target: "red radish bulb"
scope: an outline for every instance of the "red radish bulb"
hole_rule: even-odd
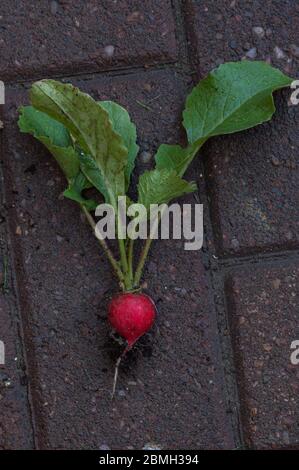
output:
[[[154,322],[156,314],[156,308],[154,303],[150,297],[144,294],[136,293],[124,293],[116,296],[110,303],[108,309],[108,320],[113,328],[123,337],[128,341],[128,348],[131,348],[136,341],[151,328]]]

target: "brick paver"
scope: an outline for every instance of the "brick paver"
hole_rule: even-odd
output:
[[[134,183],[138,173],[153,164],[153,154],[160,143],[184,143],[184,135],[180,125],[184,98],[196,79],[224,61],[244,58],[266,59],[287,73],[298,76],[298,5],[292,1],[209,2],[195,1],[90,1],[57,1],[26,2],[4,1],[0,15],[0,79],[7,81],[0,155],[5,177],[1,190],[7,199],[0,209],[1,245],[9,266],[8,286],[0,286],[0,337],[7,345],[7,364],[0,371],[0,448],[140,448],[148,446],[176,449],[243,448],[291,448],[299,446],[296,399],[299,369],[290,363],[290,342],[297,339],[298,255],[298,107],[288,105],[289,90],[276,94],[277,113],[271,122],[238,135],[221,137],[207,143],[201,153],[204,163],[194,162],[187,175],[199,183],[199,198],[205,205],[205,241],[203,250],[198,253],[184,251],[179,240],[155,243],[146,270],[147,290],[157,303],[159,313],[156,326],[138,345],[122,365],[115,400],[110,399],[114,363],[121,349],[111,338],[106,320],[107,301],[117,286],[103,255],[74,203],[60,198],[65,184],[55,163],[41,145],[18,131],[16,108],[27,100],[27,89],[36,78],[58,76],[80,86],[95,98],[116,100],[127,108],[137,126],[140,149]],[[5,230],[9,230],[11,243],[6,239]],[[194,202],[194,195],[184,200]]]
[[[28,402],[27,389],[26,370],[19,337],[19,332],[15,309],[10,306],[6,296],[1,291],[0,296],[0,338],[4,345],[5,349],[5,365],[0,365],[0,407],[1,411],[0,428],[0,449],[27,449],[33,447],[33,437],[30,412]],[[12,286],[7,285],[7,288]]]
[[[143,0],[114,1],[102,0],[57,1],[39,0],[38,5],[33,1],[10,0],[2,2],[0,24],[0,45],[1,49],[0,72],[2,79],[16,80],[23,77],[44,76],[48,73],[63,74],[98,71],[116,66],[145,65],[162,62],[173,62],[177,56],[177,48],[175,36],[175,24],[170,0],[159,1],[147,0],[145,9]]]
[[[298,403],[299,371],[298,366],[291,364],[291,345],[293,341],[298,339],[299,332],[298,317],[298,281],[299,269],[297,263],[287,267],[265,267],[244,272],[236,272],[228,282],[227,291],[231,308],[231,319],[235,358],[237,366],[246,441],[248,445],[257,448],[299,447],[299,441],[298,420],[299,416]]]
[[[288,108],[287,102],[289,95],[288,90],[276,97],[277,114],[270,123],[265,124],[256,129],[235,135],[234,138],[224,138],[216,139],[202,152],[207,162],[208,185],[210,190],[213,210],[213,220],[218,243],[218,248],[221,253],[244,253],[274,249],[299,248],[299,194],[297,189],[299,184],[298,159],[298,135],[299,115],[295,106]]]
[[[259,60],[266,60],[289,74],[296,73],[298,69],[298,52],[295,47],[298,41],[299,7],[298,3],[291,0],[270,0],[230,1],[214,0],[213,2],[197,0],[185,0],[183,4],[185,13],[188,38],[190,42],[191,59],[199,76],[204,76],[213,68],[225,61],[234,61],[243,58]]]

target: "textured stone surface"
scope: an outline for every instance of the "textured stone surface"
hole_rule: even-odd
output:
[[[0,340],[4,343],[5,351],[5,364],[0,366],[0,408],[1,412],[0,423],[0,449],[25,449],[32,448],[33,444],[33,440],[31,422],[28,403],[24,360],[23,360],[15,309],[10,306],[7,299],[8,295],[0,292]]]
[[[64,185],[60,173],[51,158],[30,136],[20,135],[17,129],[15,107],[26,98],[24,92],[16,90],[10,93],[5,115],[5,137],[9,157],[5,161],[8,200],[16,206],[10,209],[13,230],[20,228],[14,238],[22,305],[27,305],[27,344],[33,357],[30,380],[37,419],[39,444],[43,448],[99,448],[104,445],[114,448],[141,448],[149,442],[163,448],[228,448],[234,446],[224,398],[223,381],[214,310],[209,295],[209,286],[199,253],[185,252],[179,242],[161,242],[154,247],[149,266],[147,280],[150,292],[157,304],[159,313],[156,327],[136,348],[122,365],[115,400],[110,398],[115,360],[122,349],[111,340],[106,322],[106,310],[108,298],[117,286],[88,226],[82,222],[76,205],[70,201],[58,199]],[[141,75],[79,82],[79,86],[88,91],[95,97],[115,99],[128,106],[139,130],[141,151],[153,152],[159,141],[178,139],[179,115],[185,89],[184,83],[177,75],[161,72],[149,72]],[[148,105],[151,109],[145,109],[141,103]],[[138,163],[139,169],[146,164]]]
[[[0,144],[0,330],[1,352],[4,347],[4,359],[1,353],[0,370],[0,450],[33,448],[34,444],[33,429],[27,389],[27,373],[24,355],[22,326],[18,310],[18,300],[15,296],[16,292],[14,282],[14,269],[13,258],[8,247],[8,237],[6,221],[7,217],[5,206],[5,200],[3,196],[3,180],[1,164],[4,152],[1,139]]]
[[[20,77],[45,76],[50,73],[63,74],[98,71],[116,66],[140,65],[174,61],[177,57],[174,19],[170,0],[158,2],[152,0],[148,0],[145,9],[142,0],[115,1],[107,0],[98,1],[94,0],[82,0],[74,2],[68,0],[56,1],[42,0],[38,2],[30,1],[9,0],[1,3],[0,30],[0,45],[1,49],[0,68],[0,78],[7,80],[15,80]]]
[[[289,91],[276,94],[277,112],[272,122],[243,133],[214,139],[203,147],[204,172],[196,160],[186,175],[199,183],[200,193],[186,197],[187,202],[204,201],[206,238],[203,250],[198,253],[184,251],[180,241],[155,242],[146,270],[144,289],[155,299],[159,316],[153,330],[142,339],[121,365],[115,400],[110,399],[115,361],[123,347],[113,339],[106,321],[107,303],[118,287],[96,241],[74,203],[61,197],[65,182],[55,163],[41,145],[18,131],[16,107],[26,102],[30,82],[41,77],[78,77],[71,80],[98,99],[114,99],[126,107],[137,125],[140,152],[132,182],[136,192],[137,174],[152,165],[155,151],[160,143],[182,143],[181,113],[186,94],[196,80],[224,61],[243,59],[265,59],[289,75],[298,76],[299,45],[298,40],[298,3],[290,0],[208,1],[105,0],[101,1],[4,1],[0,6],[0,79],[7,83],[0,157],[4,165],[6,202],[0,205],[0,340],[5,341],[7,362],[0,370],[0,448],[129,449],[148,447],[178,449],[241,448],[298,448],[298,367],[290,364],[290,343],[299,336],[297,323],[298,311],[298,108],[289,106]],[[237,384],[241,403],[240,417],[238,411]],[[212,227],[218,251],[215,255]],[[223,292],[223,279],[228,280]]]
[[[299,378],[299,366],[292,365],[290,358],[292,351],[290,347],[292,342],[299,339],[298,312],[299,305],[298,301],[299,291],[298,287],[299,269],[298,264],[283,268],[267,267],[235,273],[228,284],[228,292],[231,310],[230,315],[236,363],[237,366],[245,435],[247,445],[257,448],[270,448],[299,447],[299,440],[298,421],[299,417],[298,402]]]
[[[298,246],[299,197],[297,189],[299,183],[298,144],[299,107],[288,105],[290,90],[276,95],[277,113],[272,121],[257,128],[231,136],[221,137],[208,142],[202,152],[206,162],[206,172],[212,207],[212,216],[220,253],[245,253],[267,249]],[[280,1],[251,2],[231,2],[229,6],[224,2],[199,2],[190,0],[186,2],[186,18],[193,53],[192,58],[197,74],[201,77],[214,67],[225,61],[232,60],[240,60],[250,48],[256,47],[258,52],[256,59],[267,60],[286,73],[295,76],[298,71],[298,58],[295,54],[294,45],[298,37],[299,17],[298,5],[291,1],[283,2],[283,9]],[[286,51],[284,57],[280,59],[276,46]]]
[[[247,52],[253,48],[257,49],[254,60],[265,60],[280,68],[287,74],[292,74],[297,71],[299,55],[294,46],[298,45],[299,7],[298,3],[291,0],[267,0],[263,1],[257,0],[224,2],[220,0],[216,0],[212,2],[196,0],[185,0],[184,5],[186,20],[192,55],[191,59],[197,69],[199,76],[203,76],[219,64],[230,60],[234,61],[246,57]]]
[[[203,151],[207,164],[208,185],[210,193],[214,225],[217,237],[219,250],[223,253],[245,253],[262,250],[292,248],[299,247],[299,193],[297,189],[299,184],[298,143],[299,108],[287,106],[288,92],[283,92],[276,97],[277,111],[273,119],[268,123],[251,130],[231,136],[217,138],[210,142]]]

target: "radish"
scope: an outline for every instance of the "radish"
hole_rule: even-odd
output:
[[[108,320],[113,328],[123,337],[127,340],[129,350],[134,345],[137,340],[151,328],[154,322],[156,314],[156,308],[154,303],[150,297],[144,294],[136,293],[123,293],[113,298],[108,308]]]
[[[179,145],[161,144],[155,155],[155,168],[145,171],[139,176],[137,202],[127,197],[138,152],[136,127],[123,107],[111,101],[98,102],[72,85],[52,80],[42,80],[34,83],[30,91],[31,105],[20,108],[19,128],[22,132],[31,134],[48,148],[66,177],[67,185],[63,195],[78,204],[95,234],[97,228],[93,213],[99,206],[99,201],[87,197],[85,190],[95,188],[95,198],[100,197],[114,214],[112,221],[112,232],[118,236],[105,236],[101,230],[98,239],[102,249],[110,263],[123,293],[116,296],[109,305],[108,319],[113,328],[127,340],[127,346],[117,362],[113,392],[115,388],[118,366],[121,359],[140,337],[150,329],[156,317],[156,308],[151,298],[140,292],[141,281],[147,256],[154,238],[146,232],[144,244],[137,259],[134,241],[134,229],[127,230],[132,221],[134,227],[140,226],[140,221],[148,221],[152,206],[164,206],[177,197],[196,191],[196,184],[183,179],[184,174],[202,146],[210,137],[242,131],[267,121],[271,118],[275,110],[272,94],[275,90],[291,85],[293,80],[264,62],[242,60],[221,65],[195,86],[187,98],[183,115],[183,125],[187,134],[187,144],[184,148]],[[125,201],[124,206],[130,213],[130,224],[121,215],[117,202],[120,197]],[[135,205],[144,209],[143,218],[133,221]],[[118,249],[117,255],[110,247],[107,238],[117,239]],[[154,227],[158,227],[161,218],[157,217]]]
[[[152,299],[147,295],[140,293],[121,293],[112,299],[108,308],[108,320],[113,328],[123,337],[127,340],[127,346],[116,362],[113,386],[112,397],[113,398],[115,392],[118,374],[118,371],[121,360],[141,336],[147,332],[153,325],[156,315],[156,308]]]

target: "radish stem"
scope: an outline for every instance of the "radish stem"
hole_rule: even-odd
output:
[[[123,290],[124,290],[124,281],[125,281],[123,273],[119,266],[119,264],[112,253],[105,240],[99,239],[97,238],[99,242],[103,249],[103,250],[107,257],[110,262],[113,269],[120,282],[120,284]],[[95,231],[96,224],[93,218],[85,206],[81,205],[82,209],[86,217],[86,218],[92,229],[94,233]]]
[[[153,240],[150,238],[149,237],[146,241],[140,256],[139,262],[135,273],[134,284],[134,286],[139,286],[143,270],[145,263],[151,244]]]
[[[121,239],[118,238],[119,250],[121,259],[121,263],[124,276],[124,280],[126,289],[130,289],[131,288],[128,264],[127,256],[125,246],[125,240]]]
[[[132,239],[129,240],[128,253],[128,257],[129,273],[132,284],[134,279],[133,266],[133,258],[134,240]]]
[[[158,228],[164,210],[162,210],[157,217],[156,216],[155,222],[151,227],[150,236],[146,241],[141,253],[135,274],[134,281],[134,287],[139,287],[146,259],[150,249],[152,241],[153,241],[155,232]]]

